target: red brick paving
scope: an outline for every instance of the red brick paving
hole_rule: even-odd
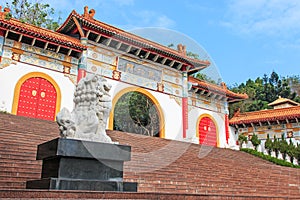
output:
[[[132,146],[132,160],[124,164],[124,181],[138,182],[138,193],[113,193],[97,192],[37,191],[25,190],[25,181],[40,178],[41,162],[35,160],[37,144],[59,137],[58,126],[55,122],[41,120],[5,114],[0,114],[0,198],[13,198],[19,195],[23,198],[39,197],[44,198],[56,198],[61,194],[60,198],[83,198],[83,194],[94,198],[112,198],[169,199],[195,199],[199,198],[212,199],[246,199],[251,197],[257,199],[284,199],[289,198],[300,199],[300,169],[296,169],[278,166],[245,153],[228,149],[212,148],[199,145],[134,134],[112,131],[107,131],[114,141]]]

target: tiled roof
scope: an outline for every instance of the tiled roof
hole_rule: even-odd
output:
[[[248,97],[248,95],[246,94],[235,93],[231,91],[224,85],[225,86],[220,86],[201,80],[195,78],[190,76],[187,80],[193,84],[192,87],[194,89],[198,89],[205,90],[209,92],[217,93],[217,94],[225,96],[229,98],[229,101],[240,100],[249,98]]]
[[[247,124],[261,122],[272,121],[290,119],[300,118],[300,106],[293,106],[295,107],[282,108],[278,109],[266,110],[257,111],[253,112],[249,112],[241,113],[235,116],[229,120],[229,124],[233,125],[238,124]]]
[[[84,44],[83,46],[78,39],[74,38],[43,28],[39,27],[26,23],[21,22],[18,20],[12,18],[7,20],[3,18],[0,18],[0,29],[9,30],[22,34],[26,35],[29,37],[36,38],[40,38],[41,40],[45,40],[53,43],[63,45],[65,46],[75,48],[73,49],[83,50],[87,48]]]
[[[286,98],[279,97],[278,99],[268,104],[270,106],[274,106],[286,103],[288,103],[292,105],[297,106],[300,104],[296,102]]]
[[[205,60],[194,59],[186,56],[184,56],[181,54],[176,50],[167,47],[152,41],[146,39],[131,33],[127,32],[123,30],[107,24],[103,22],[93,19],[86,18],[83,16],[79,14],[74,10],[73,10],[66,20],[57,31],[60,32],[64,33],[69,31],[74,27],[74,23],[72,18],[75,17],[80,21],[81,21],[82,26],[93,30],[101,30],[109,35],[111,35],[117,39],[134,44],[141,47],[142,48],[155,50],[161,53],[169,54],[186,61],[192,64],[199,64],[208,66],[210,63],[209,61]]]

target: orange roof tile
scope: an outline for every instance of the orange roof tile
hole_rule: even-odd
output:
[[[194,85],[192,87],[196,89],[200,89],[213,92],[214,93],[225,96],[229,98],[229,101],[240,100],[249,98],[247,94],[243,94],[235,93],[227,89],[226,86],[219,86],[215,84],[210,83],[190,76],[188,79],[188,81],[192,83]]]
[[[149,40],[123,30],[94,19],[85,18],[85,17],[79,14],[74,10],[73,10],[64,23],[59,27],[57,31],[60,32],[65,32],[62,30],[71,30],[74,25],[71,18],[75,17],[80,20],[81,20],[83,28],[85,26],[90,29],[94,29],[99,28],[102,30],[107,31],[110,33],[108,34],[113,34],[116,39],[125,40],[130,41],[130,40],[137,45],[140,43],[144,46],[142,48],[158,49],[157,50],[161,53],[165,52],[166,53],[171,54],[186,61],[186,62],[190,62],[192,64],[194,63],[207,66],[211,63],[207,60],[203,60],[195,59],[185,56],[184,56],[178,52],[178,51]]]
[[[266,110],[257,111],[253,112],[249,112],[241,113],[236,116],[235,116],[229,120],[229,124],[233,125],[238,124],[245,124],[261,122],[272,121],[289,119],[300,118],[300,106],[293,106],[295,107],[282,108],[278,109]]]
[[[27,37],[39,38],[43,40],[73,48],[79,50],[83,50],[87,48],[85,45],[81,44],[79,40],[66,35],[62,34],[43,28],[39,27],[26,23],[21,22],[18,20],[12,18],[7,20],[3,18],[0,18],[0,29],[9,30],[22,34],[29,36]]]

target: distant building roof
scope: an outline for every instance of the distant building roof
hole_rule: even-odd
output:
[[[296,102],[286,98],[282,98],[280,95],[279,98],[276,100],[268,104],[270,106],[276,106],[284,104],[288,104],[292,106],[297,106],[300,104]]]
[[[300,106],[292,106],[294,107],[283,108],[268,110],[264,110],[252,112],[248,112],[236,114],[234,117],[229,120],[229,124],[231,125],[246,124],[263,122],[281,120],[291,119],[295,119],[300,118]]]

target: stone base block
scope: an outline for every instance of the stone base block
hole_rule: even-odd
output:
[[[79,180],[71,179],[73,180],[68,179],[48,178],[45,179],[29,181],[27,181],[26,186],[27,189],[38,189],[59,190],[78,190],[99,191],[109,191],[130,192],[137,192],[137,183],[126,182],[120,181],[110,181],[88,180]]]
[[[40,180],[27,181],[26,188],[29,189],[40,189],[63,190],[80,190],[103,191],[120,191],[137,192],[137,183],[123,182],[123,163],[130,160],[131,154],[131,146],[104,143],[58,138],[42,144],[38,146],[37,156],[37,160],[43,160],[41,178]]]

